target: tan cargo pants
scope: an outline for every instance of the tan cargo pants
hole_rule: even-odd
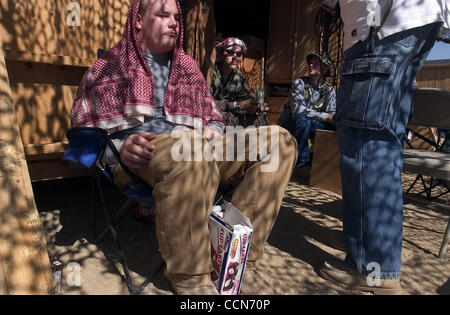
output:
[[[295,140],[288,131],[277,126],[258,127],[252,131],[245,130],[235,133],[226,133],[218,145],[223,151],[223,161],[208,161],[204,158],[194,157],[193,149],[187,161],[175,161],[172,157],[174,152],[187,152],[183,150],[174,150],[180,139],[172,137],[170,133],[161,135],[152,141],[155,146],[152,159],[148,167],[133,171],[152,186],[156,204],[156,231],[161,254],[166,263],[166,274],[172,282],[191,279],[200,284],[210,281],[212,267],[208,226],[211,209],[219,183],[231,183],[237,185],[233,192],[231,203],[251,219],[254,231],[246,268],[250,270],[256,269],[256,263],[262,256],[265,243],[272,229],[297,158],[297,146]],[[122,169],[117,167],[115,177],[116,183],[119,187],[130,181]],[[263,137],[251,146],[248,137]],[[244,148],[238,144],[244,135],[246,140]],[[198,134],[191,130],[192,139]],[[201,141],[203,148],[209,142]],[[272,154],[272,160],[265,160]],[[238,156],[238,152],[246,154]],[[235,151],[230,155],[230,149]],[[194,146],[194,140],[190,145]]]

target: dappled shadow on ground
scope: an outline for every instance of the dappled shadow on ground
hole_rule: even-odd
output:
[[[301,173],[289,183],[278,218],[267,243],[263,258],[258,268],[263,276],[272,279],[277,294],[361,294],[340,288],[333,283],[324,280],[318,276],[318,271],[323,262],[334,257],[344,259],[345,253],[331,247],[331,239],[337,235],[332,231],[342,231],[340,196],[320,189],[308,186],[308,179]],[[38,209],[45,228],[50,255],[58,257],[66,266],[72,261],[81,265],[81,287],[69,287],[66,282],[63,287],[63,294],[129,294],[120,276],[122,272],[117,262],[117,255],[109,236],[101,244],[96,244],[92,227],[92,215],[90,209],[90,182],[88,178],[79,178],[33,184]],[[447,221],[405,208],[404,220],[402,284],[407,294],[450,294],[449,278],[450,272],[450,253],[440,260],[437,256]],[[161,263],[153,224],[126,219],[119,227],[122,244],[129,261],[131,270],[138,284]],[[161,271],[147,287],[143,294],[173,294],[167,280]],[[111,189],[106,188],[107,197],[111,205],[117,209],[125,199]],[[98,226],[104,223],[100,211]],[[436,212],[442,215],[446,213],[441,209]],[[404,186],[411,179],[408,174]],[[429,208],[430,213],[435,211]]]
[[[342,230],[341,211],[341,201],[340,196],[307,185],[308,180],[301,175],[309,174],[303,170],[299,178],[294,178],[289,186],[276,224],[268,241],[270,254],[264,264],[265,269],[273,272],[274,277],[279,279],[280,291],[289,294],[351,294],[356,292],[344,291],[317,276],[317,271],[325,260],[335,257],[343,259],[346,253],[334,249],[330,247],[334,235],[331,231]],[[406,294],[450,294],[448,283],[450,274],[449,253],[442,260],[437,257],[447,223],[445,219],[433,217],[433,215],[450,215],[447,211],[437,207],[429,207],[430,202],[422,196],[415,201],[407,203],[418,208],[422,208],[429,212],[421,213],[405,208],[404,212],[402,284]],[[404,174],[404,187],[408,187],[414,179],[411,174]],[[434,201],[434,203],[448,203],[448,195]],[[420,192],[420,187],[415,188],[410,192],[415,193]]]
[[[86,177],[34,183],[33,185],[37,207],[46,232],[47,245],[50,257],[56,257],[67,267],[72,263],[80,264],[81,270],[81,285],[70,286],[69,279],[72,275],[71,270],[66,268],[63,278],[63,294],[129,294],[123,279],[123,271],[119,261],[119,257],[110,233],[100,242],[96,242],[98,237],[103,231],[106,223],[98,197],[95,203],[96,218],[95,223],[91,206],[91,179]],[[131,212],[117,227],[121,244],[131,272],[136,284],[141,284],[147,276],[158,270],[162,261],[158,250],[154,227],[151,223],[134,221],[131,217]],[[145,288],[144,294],[171,294],[167,280],[162,274],[157,274],[153,282]],[[114,212],[127,200],[105,182],[104,187],[108,204]]]

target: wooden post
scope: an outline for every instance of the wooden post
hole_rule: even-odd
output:
[[[55,282],[52,274],[42,225],[37,211],[19,129],[16,118],[15,112],[3,50],[0,42],[0,292],[8,294],[48,294],[52,292]]]
[[[216,56],[215,43],[215,29],[214,8],[214,4],[213,0],[207,0],[206,2],[198,0],[187,0],[187,18],[185,33],[185,52],[189,55],[197,62],[207,82],[208,86],[211,84]]]
[[[5,275],[2,268],[2,264],[0,260],[0,295],[4,295],[8,294],[8,292],[6,286],[6,280]]]

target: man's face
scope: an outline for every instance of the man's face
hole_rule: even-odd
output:
[[[155,53],[164,53],[172,51],[175,47],[180,31],[180,22],[181,18],[175,0],[150,0],[148,5],[142,17],[138,18],[136,25],[143,49]]]
[[[221,58],[222,62],[222,66],[224,69],[227,68],[231,70],[232,70],[236,69],[242,60],[243,56],[242,48],[239,46],[235,45],[233,46],[228,46],[223,49]]]
[[[313,57],[310,59],[309,66],[309,75],[313,77],[316,76],[321,76],[322,73],[321,68],[321,62],[319,58],[317,57]]]

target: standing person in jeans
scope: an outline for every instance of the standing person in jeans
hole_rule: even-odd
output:
[[[344,23],[344,58],[341,70],[341,84],[337,99],[337,109],[335,118],[341,155],[342,196],[344,237],[347,250],[345,262],[326,262],[319,272],[322,276],[346,287],[385,294],[401,293],[402,230],[403,212],[401,179],[403,144],[406,125],[411,116],[414,80],[434,43],[444,22],[445,27],[449,28],[449,7],[447,1],[370,1],[340,0],[341,15]]]
[[[291,132],[296,138],[298,145],[298,159],[296,167],[300,167],[307,166],[310,162],[310,153],[308,139],[313,138],[317,129],[331,130],[335,130],[333,120],[336,104],[336,94],[334,88],[324,80],[329,76],[332,63],[329,57],[322,53],[314,53],[307,56],[306,61],[309,67],[309,75],[304,77],[299,78],[293,82],[289,95],[289,100],[282,113],[279,119],[278,124]]]

